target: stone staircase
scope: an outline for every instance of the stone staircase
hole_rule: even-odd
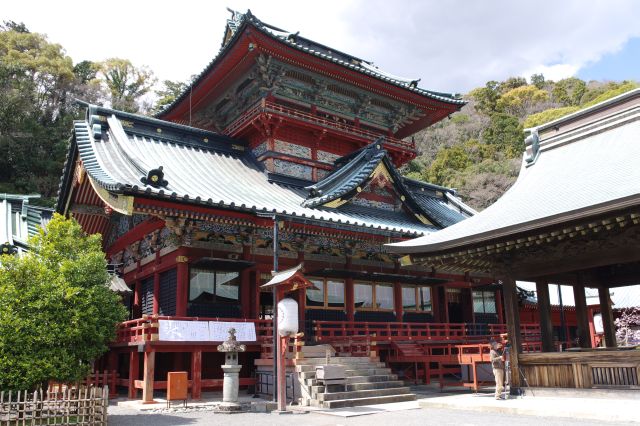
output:
[[[362,357],[320,357],[318,353],[295,360],[295,368],[300,382],[302,397],[301,404],[325,408],[337,408],[415,400],[416,396],[387,368],[378,358]],[[340,385],[329,385],[327,389],[316,379],[315,367],[321,365],[327,365],[327,360],[330,365],[340,365],[346,368],[346,386]]]

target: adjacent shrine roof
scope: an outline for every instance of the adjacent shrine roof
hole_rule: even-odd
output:
[[[378,79],[425,97],[461,107],[467,103],[458,94],[454,94],[431,91],[420,88],[417,85],[420,80],[400,77],[390,74],[376,67],[372,62],[361,59],[300,36],[298,32],[292,33],[263,22],[256,17],[249,10],[243,14],[232,10],[232,18],[227,21],[227,26],[221,48],[218,54],[193,81],[191,87],[197,86],[214,68],[218,62],[232,45],[237,37],[242,33],[245,26],[249,25],[266,35],[298,50],[344,67]],[[187,89],[172,103],[156,116],[161,117],[188,96],[191,90]]]
[[[532,134],[526,141],[527,148],[517,182],[495,203],[475,216],[440,231],[412,240],[387,245],[390,251],[401,253],[433,253],[506,238],[537,229],[610,212],[640,204],[640,106],[640,89],[636,89],[587,109],[530,130]]]
[[[400,182],[399,176],[388,159],[384,150],[369,148],[392,172],[409,200],[413,193],[418,194],[412,207],[427,217],[432,224],[425,225],[405,211],[389,211],[362,205],[347,204],[338,208],[326,208],[310,201],[315,197],[301,184],[283,179],[285,183],[274,181],[256,160],[244,142],[214,133],[155,119],[89,105],[86,119],[74,122],[74,137],[61,182],[57,210],[64,210],[76,159],[81,161],[95,189],[113,193],[241,211],[269,213],[315,221],[396,232],[406,235],[420,235],[436,230],[450,222],[463,219],[469,215],[460,201],[450,202],[451,190],[445,195],[440,187],[412,182],[412,192]],[[346,164],[327,179],[345,169],[358,176],[358,166],[367,170],[368,163],[353,162],[348,158],[341,160]],[[321,181],[316,186],[338,191],[328,182]],[[348,179],[340,182],[344,185],[351,185]]]

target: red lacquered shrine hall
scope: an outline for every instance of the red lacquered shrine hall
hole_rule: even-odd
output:
[[[142,388],[148,401],[155,390],[165,389],[167,371],[188,370],[192,395],[197,398],[203,388],[220,387],[222,357],[213,341],[164,341],[158,338],[158,320],[216,321],[222,319],[255,323],[258,337],[241,356],[241,385],[254,384],[253,366],[270,357],[272,294],[259,288],[271,278],[274,250],[278,252],[280,270],[304,263],[304,274],[316,288],[291,293],[299,302],[300,328],[308,345],[366,335],[389,341],[415,335],[448,337],[498,333],[503,322],[498,286],[484,278],[399,265],[398,257],[386,253],[384,244],[421,236],[458,222],[475,213],[458,199],[454,190],[404,178],[397,169],[416,156],[415,144],[405,138],[459,110],[465,102],[455,96],[420,89],[416,82],[387,75],[370,63],[263,23],[249,13],[235,13],[227,25],[219,54],[176,101],[154,119],[87,104],[86,119],[75,122],[69,154],[61,182],[57,210],[78,220],[87,233],[102,233],[105,253],[133,293],[127,298],[131,319],[122,325],[108,355],[101,362],[103,368],[118,371],[118,385],[128,387],[131,398]],[[278,247],[273,247],[274,216],[279,232]]]

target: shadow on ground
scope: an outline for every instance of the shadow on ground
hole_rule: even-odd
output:
[[[194,419],[166,414],[150,414],[143,413],[135,415],[125,414],[120,415],[116,414],[109,414],[108,419],[108,424],[111,426],[131,426],[145,424],[156,426],[172,426],[192,424],[196,424],[199,419]]]

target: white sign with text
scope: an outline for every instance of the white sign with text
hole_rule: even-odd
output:
[[[163,320],[159,320],[159,341],[206,341],[221,342],[227,340],[229,334],[228,330],[233,327],[236,331],[236,340],[243,342],[252,342],[256,341],[255,323],[249,322],[196,321]]]
[[[229,335],[228,329],[233,328],[236,330],[236,340],[242,342],[251,342],[256,341],[255,325],[251,322],[228,322],[210,321],[209,326],[210,340],[215,341],[226,341]]]
[[[209,326],[207,322],[197,321],[162,320],[159,320],[159,340],[164,341],[209,341]]]

